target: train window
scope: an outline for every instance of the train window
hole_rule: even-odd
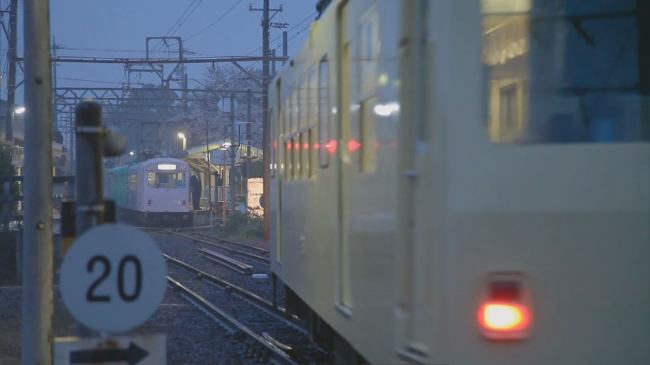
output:
[[[299,128],[305,127],[308,123],[308,99],[307,80],[304,75],[300,78],[299,95]]]
[[[309,142],[309,135],[308,131],[300,134],[301,150],[301,154],[302,176],[304,178],[309,178],[310,174],[309,169],[310,171],[310,166],[309,153],[310,149]]]
[[[295,179],[300,179],[301,169],[300,140],[300,136],[298,135],[292,139],[293,161],[293,178]]]
[[[359,38],[360,36],[359,47],[359,56],[358,69],[360,80],[360,94],[365,94],[372,91],[376,88],[377,82],[378,59],[379,53],[379,21],[377,11],[373,5],[361,18],[360,21]]]
[[[186,188],[185,173],[165,172],[148,172],[148,188],[162,188],[167,189],[182,188]]]
[[[317,118],[318,109],[317,94],[317,87],[316,70],[314,66],[311,65],[308,78],[308,118],[309,122],[308,123],[310,127],[316,122]]]
[[[137,174],[130,174],[130,182],[129,184],[130,190],[137,190]]]
[[[650,41],[650,23],[639,21],[641,12],[637,0],[584,1],[578,0],[482,0],[483,21],[483,61],[486,66],[487,114],[487,131],[492,141],[510,143],[589,143],[650,141],[650,47],[641,47]]]
[[[274,111],[272,108],[269,113],[268,123],[269,121],[271,128],[271,144],[270,148],[271,150],[271,154],[269,163],[270,173],[270,177],[272,178],[275,176],[276,164],[277,147],[278,143],[278,138],[276,132],[277,128],[275,118]]]
[[[319,101],[318,126],[319,132],[318,139],[319,137],[319,163],[321,168],[326,168],[329,163],[329,155],[327,145],[330,138],[329,134],[330,128],[330,121],[329,84],[329,78],[327,57],[325,55],[320,62],[319,67],[319,83],[318,87],[319,93],[318,97]]]
[[[292,179],[292,174],[291,170],[292,166],[291,162],[292,160],[291,145],[291,141],[289,140],[284,143],[284,175],[285,181],[288,181]]]
[[[352,145],[350,149],[359,148],[360,152],[360,170],[364,172],[374,171],[376,167],[377,153],[378,145],[377,136],[376,115],[374,111],[374,108],[376,104],[376,97],[371,97],[361,103],[361,112],[359,138],[359,146]]]
[[[290,133],[296,132],[299,128],[299,86],[293,85],[291,93],[291,126]]]
[[[284,100],[283,113],[283,128],[282,133],[285,137],[286,136],[291,133],[291,99],[288,95]]]

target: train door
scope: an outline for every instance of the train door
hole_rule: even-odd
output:
[[[352,308],[352,297],[349,252],[348,221],[348,192],[347,187],[350,174],[350,152],[345,148],[350,137],[350,117],[351,43],[348,30],[348,2],[346,1],[339,7],[337,17],[337,50],[338,54],[337,81],[337,92],[338,98],[336,102],[338,111],[336,120],[337,132],[335,136],[338,147],[336,151],[337,161],[336,166],[337,184],[336,195],[338,199],[337,203],[338,227],[338,288],[338,308],[346,312]]]
[[[435,194],[440,188],[441,181],[436,166],[441,156],[435,156],[441,149],[436,144],[432,126],[436,109],[433,90],[434,58],[434,42],[428,35],[428,12],[433,5],[429,0],[416,0],[403,3],[400,55],[400,77],[402,81],[400,93],[400,125],[398,174],[399,178],[399,228],[400,246],[397,273],[399,279],[398,292],[397,340],[399,358],[416,363],[427,363],[431,349],[426,346],[430,341],[432,321],[430,317],[433,305],[435,250],[441,243],[436,240],[440,233],[436,226],[436,215],[440,206],[436,202],[443,194]]]

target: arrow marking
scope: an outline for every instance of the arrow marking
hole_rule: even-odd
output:
[[[135,365],[150,354],[135,344],[131,342],[128,349],[102,349],[90,350],[74,351],[70,353],[70,364],[85,364],[94,363],[115,362],[126,361],[130,365]]]

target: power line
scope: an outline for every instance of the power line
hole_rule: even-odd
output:
[[[83,51],[104,52],[112,52],[133,53],[144,53],[147,51],[143,50],[114,49],[96,48],[84,48],[70,47],[62,46],[58,45],[60,50],[68,50]]]
[[[189,37],[184,40],[187,41],[193,38],[202,33],[211,27],[226,16],[229,13],[238,5],[243,1],[239,0],[228,10],[220,17],[212,23],[200,31]]]

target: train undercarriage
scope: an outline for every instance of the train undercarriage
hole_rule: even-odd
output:
[[[131,210],[121,207],[116,207],[117,221],[143,227],[168,228],[170,227],[181,228],[193,227],[193,213],[188,211],[189,212],[144,212]]]

